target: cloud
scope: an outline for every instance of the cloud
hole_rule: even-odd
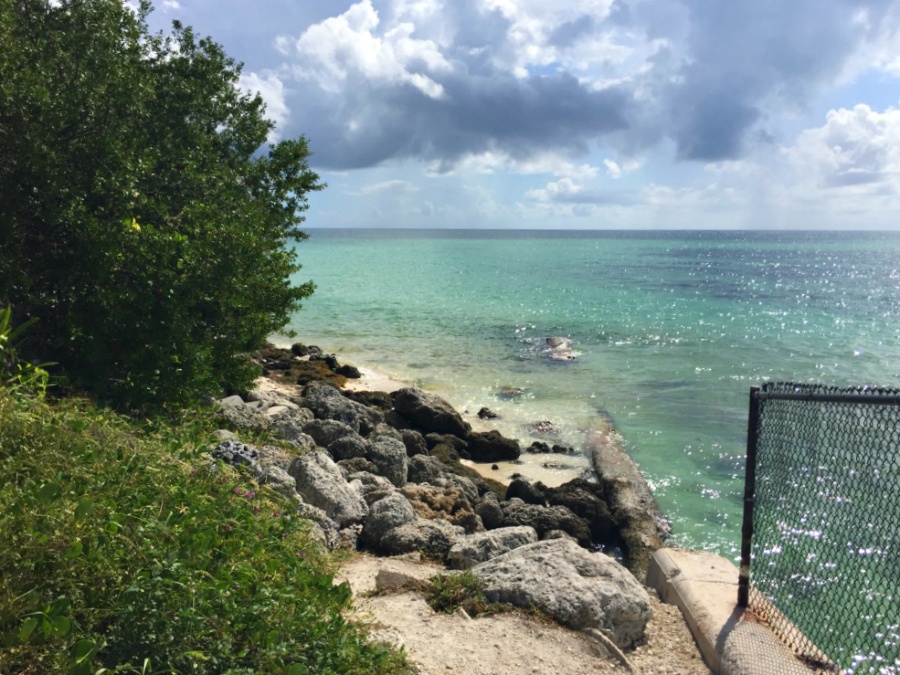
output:
[[[891,106],[881,113],[871,109],[868,105],[860,104],[851,109],[829,110],[824,126],[802,132],[794,145],[784,152],[799,177],[813,186],[823,190],[848,188],[856,192],[869,192],[876,190],[883,194],[885,189],[896,195],[900,195],[900,110]]]
[[[280,136],[280,130],[285,127],[290,118],[290,111],[286,102],[287,91],[278,76],[272,73],[261,75],[251,72],[241,74],[238,85],[243,90],[253,95],[259,94],[262,98],[266,105],[266,117],[275,123],[275,128],[269,135],[269,143],[276,142]]]
[[[589,164],[592,152],[631,158],[661,147],[671,147],[676,161],[705,163],[742,159],[763,146],[776,147],[784,114],[801,113],[826,89],[877,62],[884,71],[900,67],[892,49],[900,43],[900,13],[894,0],[574,0],[564,3],[527,0],[360,0],[340,13],[314,22],[292,35],[285,31],[274,43],[282,62],[276,71],[283,82],[296,82],[286,100],[291,109],[289,132],[309,135],[318,167],[330,169],[357,169],[405,161],[421,162],[430,173],[448,173],[464,166],[528,173],[536,166]],[[629,171],[617,158],[604,166],[612,178]]]

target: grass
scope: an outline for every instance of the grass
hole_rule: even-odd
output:
[[[451,614],[461,607],[471,617],[496,612],[499,606],[489,603],[483,593],[483,586],[481,580],[471,571],[466,571],[450,574],[438,574],[430,579],[431,586],[426,593],[426,601],[436,611]]]
[[[352,597],[348,585],[333,585],[334,560],[310,535],[310,523],[296,517],[285,499],[229,467],[209,465],[208,452],[214,443],[211,420],[198,414],[174,423],[133,421],[74,398],[50,404],[0,391],[0,673],[271,673],[300,674],[413,672],[404,655],[369,643],[365,631],[342,617]]]

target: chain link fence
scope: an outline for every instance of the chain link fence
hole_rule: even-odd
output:
[[[751,392],[740,595],[739,602],[755,620],[769,625],[802,660],[823,673],[900,675],[900,390],[859,388],[843,389],[787,383],[769,383]]]

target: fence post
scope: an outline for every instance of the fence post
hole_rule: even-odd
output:
[[[747,444],[745,474],[745,485],[741,553],[741,560],[738,584],[738,607],[746,608],[749,603],[750,577],[750,565],[752,545],[753,523],[753,513],[755,497],[756,454],[757,446],[760,402],[758,387],[751,387],[749,402]]]

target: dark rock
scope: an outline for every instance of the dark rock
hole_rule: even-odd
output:
[[[558,434],[558,430],[552,422],[548,420],[543,420],[535,423],[531,429],[534,433],[553,435]]]
[[[539,505],[527,504],[519,499],[511,499],[502,505],[505,525],[529,525],[535,528],[540,537],[553,530],[561,530],[575,537],[582,546],[591,547],[591,533],[588,521],[577,516],[565,507],[559,506],[548,507]]]
[[[311,355],[321,355],[323,352],[321,348],[315,345],[309,345],[307,349],[308,349],[308,354]]]
[[[492,464],[491,469],[497,471],[495,470],[499,470],[499,466],[496,464]]]
[[[616,522],[603,498],[603,489],[599,484],[580,479],[575,479],[555,488],[551,488],[538,484],[542,489],[548,504],[552,506],[564,506],[578,516],[587,520],[590,525],[591,535],[594,543],[609,547],[621,545]]]
[[[385,413],[393,409],[393,401],[389,393],[377,391],[348,391],[343,394],[348,398],[367,407],[373,408]]]
[[[471,428],[451,405],[441,398],[435,395],[416,388],[405,388],[397,391],[392,394],[395,409],[421,431],[426,432],[447,433],[462,437],[466,436]]]
[[[361,374],[359,370],[355,367],[351,365],[344,365],[335,369],[335,372],[349,379],[357,379],[361,378]]]
[[[395,410],[392,409],[385,413],[385,422],[397,430],[411,429],[412,425],[409,420],[408,420]]]
[[[329,453],[335,461],[349,460],[359,458],[366,457],[369,451],[369,445],[362,437],[354,433],[340,438],[325,446]]]
[[[536,454],[551,453],[551,447],[546,443],[539,441],[535,441],[530,445],[526,448],[526,452],[530,454]]]
[[[445,464],[458,464],[461,457],[461,454],[453,447],[449,445],[441,443],[431,448],[430,455],[435,457]],[[468,455],[466,451],[462,452]]]
[[[476,514],[480,517],[484,526],[488,530],[495,529],[503,526],[504,522],[504,515],[500,505],[498,497],[493,492],[489,492],[484,494],[480,502],[476,505],[475,510]]]
[[[518,459],[521,453],[519,444],[517,440],[504,438],[496,429],[486,432],[472,432],[468,438],[468,451],[473,461],[480,462],[486,462],[509,461]]]
[[[575,450],[573,447],[556,444],[554,444],[551,449],[552,452],[556,454],[574,454]]]
[[[305,345],[298,342],[291,345],[291,352],[294,356],[299,357],[308,356],[310,352],[309,348]]]
[[[331,354],[312,354],[308,357],[310,361],[323,361],[331,370],[336,372],[340,366],[335,355]]]
[[[424,437],[427,446],[429,450],[433,450],[437,445],[441,444],[448,445],[458,452],[466,450],[468,446],[467,441],[452,434],[427,433]]]
[[[425,455],[428,451],[425,439],[422,434],[414,430],[409,429],[405,429],[400,432],[401,438],[406,448],[408,456]]]
[[[514,498],[518,498],[528,504],[533,504],[545,506],[548,504],[541,484],[533,484],[527,480],[519,479],[514,479],[509,485],[505,496],[505,500],[509,500]]]
[[[481,419],[495,419],[499,416],[487,407],[483,407],[478,411],[477,416]]]
[[[344,475],[348,480],[351,475],[363,472],[377,474],[378,470],[377,466],[364,457],[357,457],[339,460],[337,463]]]
[[[513,400],[522,397],[527,391],[523,388],[506,386],[499,389],[497,393],[498,398],[505,400]]]
[[[234,440],[227,440],[214,448],[211,452],[213,459],[220,460],[230,465],[235,466],[244,465],[256,471],[260,470],[259,458],[260,456],[256,448]]]

